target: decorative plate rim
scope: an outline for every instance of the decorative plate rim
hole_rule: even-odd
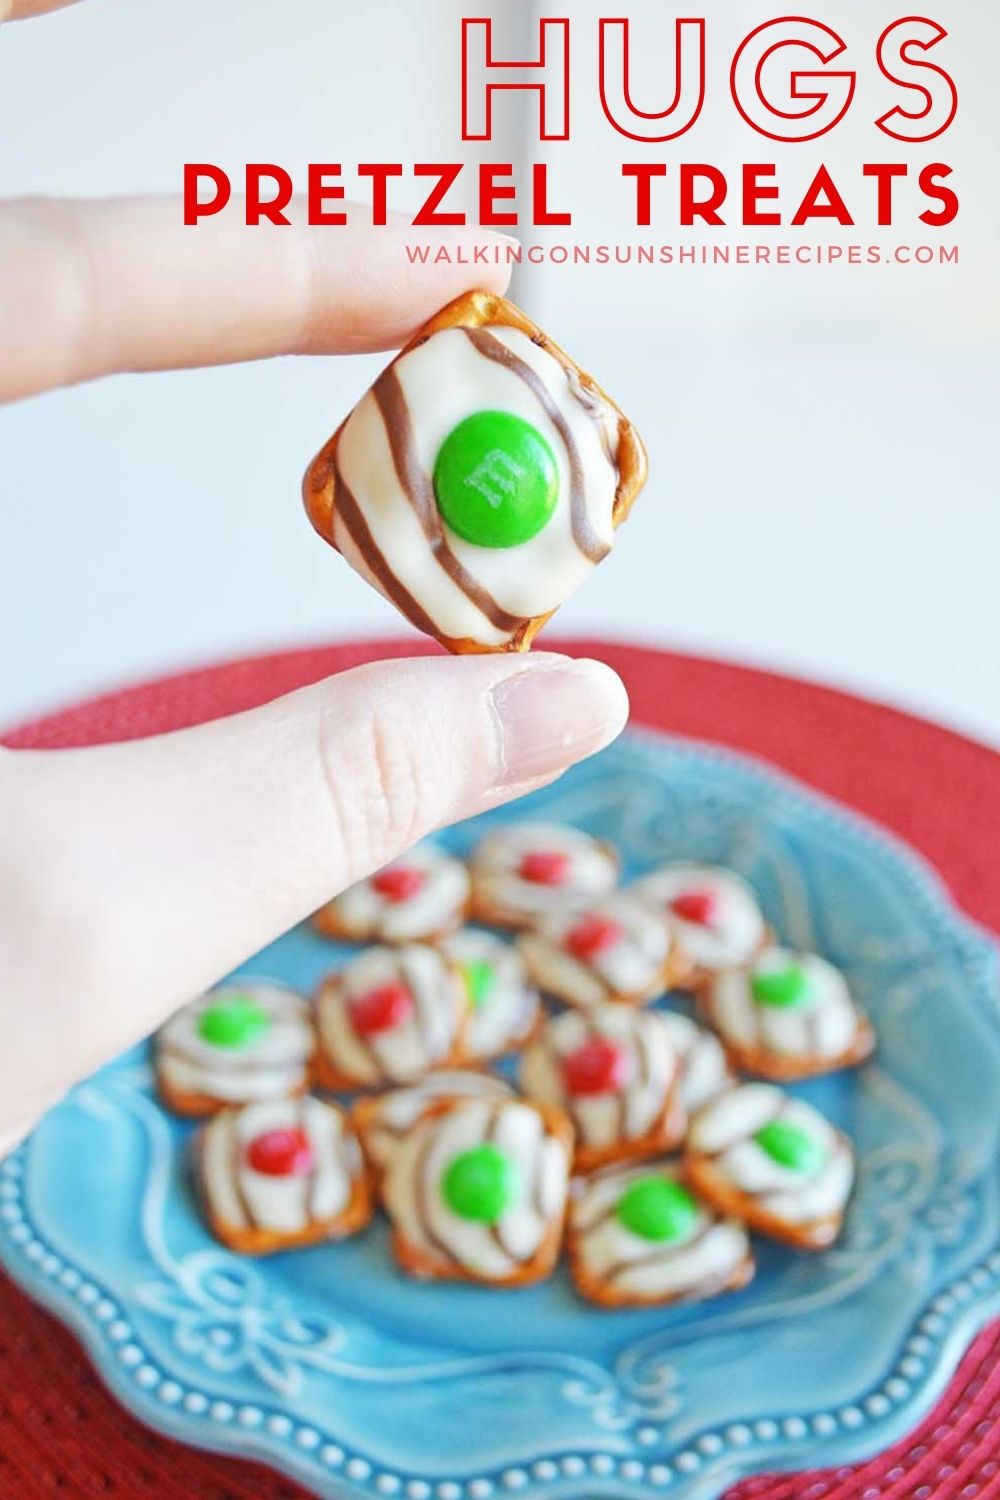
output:
[[[806,1415],[788,1413],[703,1428],[667,1459],[556,1451],[519,1464],[497,1466],[459,1479],[392,1470],[285,1411],[276,1401],[241,1402],[179,1380],[161,1369],[129,1323],[113,1293],[45,1241],[23,1198],[31,1138],[0,1164],[0,1263],[20,1286],[76,1334],[105,1385],[126,1410],[153,1429],[195,1447],[267,1463],[320,1495],[341,1497],[400,1496],[408,1500],[483,1500],[531,1489],[534,1495],[578,1496],[580,1482],[586,1479],[588,1500],[639,1500],[651,1491],[708,1500],[748,1474],[857,1461],[891,1446],[919,1423],[945,1389],[973,1337],[1000,1308],[1000,1242],[931,1296],[911,1323],[892,1366],[880,1380],[852,1402]],[[733,767],[810,821],[849,828],[854,838],[873,845],[903,879],[964,962],[978,968],[994,1000],[993,1025],[1000,1023],[997,938],[959,908],[940,874],[918,850],[873,819],[758,756],[729,747],[641,726],[626,732],[629,746]],[[835,1457],[824,1450],[835,1438]]]

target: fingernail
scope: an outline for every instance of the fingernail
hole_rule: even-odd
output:
[[[628,697],[619,676],[599,661],[566,659],[529,666],[492,687],[490,698],[499,733],[499,785],[511,786],[552,775],[606,747],[621,731],[628,717]]]

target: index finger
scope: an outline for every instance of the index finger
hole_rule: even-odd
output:
[[[77,0],[0,0],[0,21],[7,19],[19,20],[36,16],[77,3]]]
[[[226,363],[290,353],[341,353],[397,347],[443,304],[475,287],[502,293],[510,277],[506,238],[478,229],[435,229],[428,263],[412,260],[406,248],[429,240],[401,219],[379,228],[358,224],[309,227],[305,223],[245,225],[240,201],[233,199],[226,213],[195,226],[184,226],[180,199],[151,197],[85,201],[25,199],[0,204],[0,401],[110,373]],[[370,214],[369,208],[346,205],[348,216]]]

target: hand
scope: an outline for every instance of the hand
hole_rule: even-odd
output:
[[[528,657],[431,658],[366,666],[239,716],[176,734],[125,745],[61,752],[0,751],[0,1152],[11,1147],[72,1082],[158,1026],[169,1013],[351,882],[369,873],[431,830],[541,786],[615,737],[628,715],[625,691],[614,673],[600,664],[538,653]],[[185,229],[177,202],[152,199],[80,204],[30,201],[0,205],[0,397],[10,398],[107,373],[226,362],[292,352],[339,353],[398,345],[439,306],[476,284],[502,292],[506,271],[410,266],[402,252],[403,229],[233,228],[233,219]],[[19,13],[49,7],[19,0]]]

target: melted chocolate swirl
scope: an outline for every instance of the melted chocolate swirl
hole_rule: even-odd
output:
[[[444,531],[431,480],[419,462],[408,407],[396,369],[390,365],[373,386],[373,395],[384,423],[394,464],[402,490],[410,502],[433,553],[441,567],[492,625],[505,632],[513,632],[523,624],[522,618],[504,611],[488,591],[476,581],[452,551]]]
[[[587,559],[597,564],[611,551],[610,545],[599,538],[591,525],[586,502],[586,490],[583,463],[569,424],[542,379],[533,368],[487,329],[467,327],[463,330],[480,354],[509,370],[527,384],[559,434],[566,451],[570,473],[571,528],[575,544]]]

